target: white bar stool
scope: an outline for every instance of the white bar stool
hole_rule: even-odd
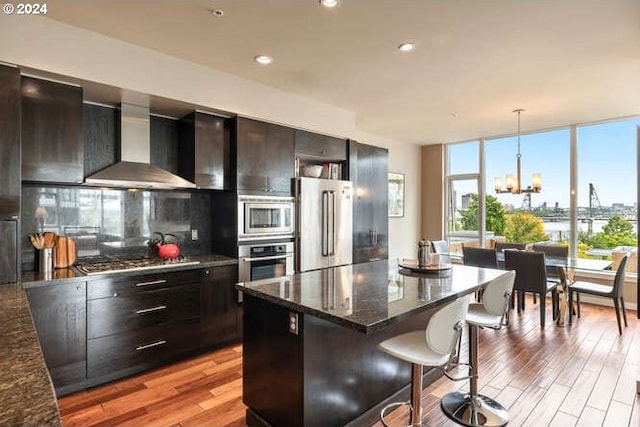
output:
[[[478,394],[478,327],[497,329],[501,329],[505,321],[515,280],[516,271],[509,271],[488,284],[483,292],[482,303],[476,303],[470,304],[466,318],[469,328],[470,392],[466,393],[458,391],[447,394],[441,399],[441,408],[448,417],[458,423],[469,427],[484,426],[505,426],[508,421],[508,414],[505,408],[494,400],[486,396]]]
[[[411,411],[410,416],[411,426],[420,426],[422,419],[422,410],[421,406],[423,366],[431,366],[439,368],[446,374],[445,368],[451,364],[456,354],[456,346],[463,327],[469,304],[470,296],[464,296],[440,308],[430,319],[425,330],[414,331],[399,335],[384,341],[378,345],[381,350],[399,359],[412,363],[412,387],[411,400],[407,402],[394,402],[384,407],[379,415],[384,426],[388,425],[385,420],[386,411],[401,405],[409,405]]]

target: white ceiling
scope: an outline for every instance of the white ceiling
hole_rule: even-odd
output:
[[[466,140],[516,132],[516,116],[510,112],[517,107],[526,109],[522,116],[522,132],[640,114],[640,0],[344,0],[334,9],[325,9],[315,0],[183,0],[179,1],[107,0],[78,1],[50,0],[47,17],[292,92],[355,112],[360,130],[414,143],[425,144]],[[269,54],[276,59],[270,66],[258,66],[252,59],[259,54]],[[412,53],[401,53],[396,47],[403,41],[414,41],[416,48]],[[224,10],[224,17],[215,18],[211,9]]]

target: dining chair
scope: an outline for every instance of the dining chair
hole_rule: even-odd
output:
[[[423,366],[430,366],[438,368],[449,378],[453,380],[459,380],[448,375],[448,370],[453,364],[456,354],[456,346],[463,329],[469,305],[469,296],[463,296],[444,306],[434,313],[429,320],[425,329],[418,330],[401,334],[388,339],[380,343],[378,347],[381,351],[401,360],[411,363],[412,367],[411,381],[412,387],[411,400],[407,402],[394,402],[385,406],[380,413],[380,420],[384,426],[388,426],[385,417],[388,410],[403,405],[408,405],[410,409],[410,425],[421,425],[422,417],[422,392]],[[468,379],[467,376],[459,379]]]
[[[495,246],[495,250],[498,251],[503,251],[506,249],[526,250],[526,245],[525,243],[503,242],[496,242]]]
[[[436,241],[431,241],[433,251],[438,254],[448,254],[449,252],[449,247],[448,243],[444,240],[434,240]]]
[[[546,315],[546,294],[551,292],[552,296],[552,308],[553,318],[556,318],[558,303],[557,285],[547,281],[544,253],[539,252],[519,251],[507,250],[505,253],[505,270],[516,270],[516,275],[514,289],[517,293],[517,304],[519,312],[524,309],[524,293],[528,292],[540,295],[540,322],[541,328],[544,328]]]
[[[462,246],[463,258],[463,264],[466,265],[487,268],[498,268],[497,255],[494,249],[471,247]],[[479,302],[483,294],[483,290],[478,290],[476,293],[476,298]]]
[[[626,274],[626,268],[629,256],[625,254],[620,262],[613,281],[613,286],[605,285],[584,281],[574,281],[568,288],[569,312],[569,324],[572,323],[573,294],[576,293],[577,314],[580,318],[580,294],[582,293],[596,296],[612,298],[615,308],[619,334],[622,335],[622,329],[620,315],[620,309],[621,307],[625,325],[627,327],[627,321],[622,290]]]
[[[493,249],[484,248],[468,247],[463,246],[462,250],[463,252],[463,264],[472,266],[490,268],[498,268],[496,251]]]
[[[543,243],[541,244],[533,244],[531,249],[535,252],[543,252],[546,257],[568,258],[568,245]],[[560,278],[558,270],[558,267],[547,267],[547,279],[557,284],[560,284]]]

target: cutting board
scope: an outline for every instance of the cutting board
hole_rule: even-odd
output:
[[[66,268],[74,264],[76,260],[76,245],[74,240],[68,237],[63,236],[59,236],[58,241],[55,247],[54,268]]]

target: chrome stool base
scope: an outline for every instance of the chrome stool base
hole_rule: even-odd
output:
[[[505,408],[493,399],[479,394],[473,397],[468,393],[453,392],[444,396],[441,401],[441,407],[443,411],[449,418],[458,423],[470,427],[482,426],[493,427],[500,427],[506,425],[508,421],[508,414]]]

